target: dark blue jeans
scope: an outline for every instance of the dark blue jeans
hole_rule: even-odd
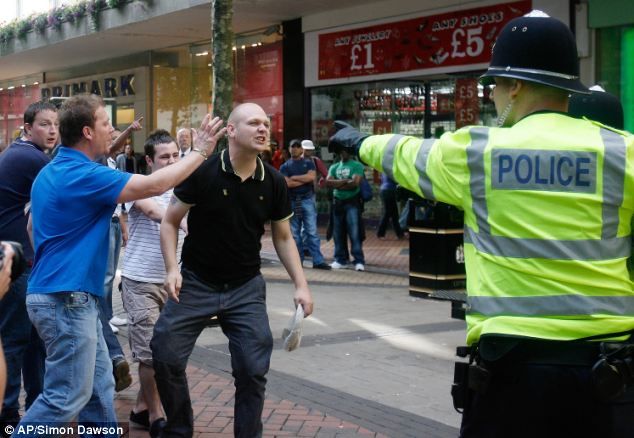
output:
[[[347,240],[344,231],[344,227],[351,242],[350,254],[352,254],[354,264],[360,263],[365,264],[359,227],[360,227],[359,203],[354,200],[340,201],[335,199],[334,204],[334,245],[335,243],[334,257],[337,262],[343,265],[347,264]]]
[[[1,420],[13,420],[19,408],[19,397],[22,379],[24,380],[24,387],[26,394],[25,406],[26,410],[42,391],[46,352],[44,344],[38,335],[29,318],[26,307],[26,291],[30,268],[28,268],[17,280],[13,282],[9,291],[0,302],[0,334],[7,365],[7,382],[1,416]]]
[[[113,315],[112,302],[112,289],[118,263],[121,246],[121,226],[119,220],[111,221],[109,235],[109,249],[106,276],[104,282],[104,291],[103,296],[98,297],[99,316],[103,331],[103,335],[107,346],[110,359],[113,360],[125,357],[121,346],[109,323]]]
[[[217,315],[224,334],[228,337],[231,362],[236,389],[234,411],[234,433],[236,437],[251,438],[262,436],[262,413],[266,380],[265,376],[269,369],[273,343],[265,302],[266,292],[264,280],[260,274],[239,287],[214,287],[202,281],[192,271],[182,268],[183,280],[178,303],[168,300],[156,324],[151,344],[156,383],[167,418],[167,424],[162,435],[172,437],[189,437],[193,435],[194,421],[186,374],[187,363],[198,337],[207,324],[211,316]]]
[[[396,194],[396,189],[390,190],[381,190],[380,193],[383,209],[383,213],[377,232],[377,237],[384,237],[390,221],[391,220],[394,231],[398,238],[403,237],[404,233],[399,223],[399,218]]]

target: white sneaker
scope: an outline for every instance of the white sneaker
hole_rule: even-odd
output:
[[[333,261],[330,265],[332,269],[340,269],[344,268],[344,265],[341,264],[336,261]]]
[[[355,264],[355,271],[364,271],[364,265],[362,263],[359,263]]]
[[[119,332],[119,328],[114,325],[111,323],[109,323],[112,331],[115,335],[116,334]]]
[[[127,319],[118,317],[119,316],[113,316],[109,321],[111,325],[119,326],[126,325],[127,323]]]

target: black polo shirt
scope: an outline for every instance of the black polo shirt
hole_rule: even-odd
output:
[[[216,285],[225,284],[238,285],[251,279],[260,272],[260,251],[265,222],[286,220],[292,216],[291,206],[284,177],[275,169],[258,158],[255,173],[243,182],[239,176],[235,174],[230,161],[228,149],[207,159],[188,179],[174,189],[175,196],[184,203],[193,204],[188,217],[188,234],[185,239],[182,251],[182,266],[192,271],[206,282]]]

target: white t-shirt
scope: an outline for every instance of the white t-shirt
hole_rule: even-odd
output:
[[[166,273],[160,245],[160,223],[154,221],[147,216],[139,209],[135,207],[134,202],[130,202],[125,204],[128,212],[128,230],[129,236],[122,264],[122,276],[139,282],[156,283],[163,283]],[[167,209],[173,190],[171,189],[161,195],[149,198],[163,208]],[[177,260],[180,260],[182,246],[185,233],[179,229],[177,249]]]

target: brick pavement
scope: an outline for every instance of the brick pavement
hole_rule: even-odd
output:
[[[268,391],[263,412],[264,438],[289,437],[313,437],[317,438],[338,437],[366,437],[384,438],[388,436],[341,419],[276,396]],[[195,421],[195,430],[194,437],[200,438],[213,437],[233,437],[233,418],[234,388],[232,380],[205,369],[204,366],[199,367],[189,364],[187,371]],[[115,395],[115,406],[120,424],[127,432],[125,436],[132,438],[145,438],[149,436],[148,432],[128,423],[129,413],[134,405],[139,386],[136,377],[133,386]],[[137,367],[133,366],[132,372],[135,377]]]
[[[456,430],[448,426],[343,393],[337,393],[326,388],[311,385],[287,375],[271,370],[263,414],[264,437],[313,437],[317,438],[344,437],[416,437],[427,438],[456,436]],[[196,347],[187,370],[195,420],[195,437],[233,437],[233,418],[234,388],[228,364],[220,362],[204,348]],[[305,263],[305,273],[310,283],[325,284],[379,286],[385,285],[406,286],[408,282],[407,274],[409,265],[409,240],[397,240],[389,231],[387,239],[377,239],[374,228],[368,227],[363,247],[366,259],[366,272],[358,272],[348,269],[328,271],[312,270],[309,258]],[[149,436],[148,432],[128,423],[129,414],[135,402],[138,391],[137,365],[132,365],[133,385],[115,396],[115,404],[119,420],[129,438],[144,438]],[[263,274],[268,281],[288,281],[288,276],[275,254],[268,226],[262,241]],[[322,252],[328,261],[332,260],[334,249],[334,241],[324,241],[325,229],[322,225],[319,230],[322,241]],[[124,327],[119,336],[127,357],[130,357],[126,335],[127,331]],[[122,313],[120,301],[115,299],[115,313]]]
[[[385,274],[389,276],[406,277],[409,270],[409,239],[398,240],[394,235],[390,229],[385,239],[376,238],[376,228],[371,225],[366,225],[366,238],[362,245],[366,262],[366,272]],[[349,276],[356,273],[350,269],[338,271],[322,271],[309,269],[312,265],[309,257],[304,263],[308,280],[346,282],[356,283],[360,276]],[[334,240],[325,241],[326,226],[320,225],[318,230],[321,241],[321,252],[329,263],[333,260],[334,248]],[[273,245],[269,226],[267,224],[262,241],[262,258],[277,259]],[[407,284],[407,278],[405,282],[389,283],[387,284]]]
[[[456,429],[377,404],[345,394],[332,395],[332,392],[305,386],[305,382],[295,383],[295,391],[289,390],[291,378],[287,375],[281,376],[271,370],[263,414],[264,437],[313,437],[317,438],[342,437],[445,437],[456,436]],[[233,437],[233,418],[234,388],[228,365],[215,362],[204,348],[196,347],[187,370],[195,420],[195,437]],[[309,282],[341,284],[386,285],[407,286],[409,240],[398,240],[394,237],[383,240],[376,238],[374,230],[369,228],[364,246],[367,272],[356,272],[351,270],[325,271],[310,269],[310,260],[304,264]],[[130,432],[126,435],[133,438],[148,437],[148,432],[127,423],[130,411],[134,405],[138,389],[136,365],[132,365],[134,380],[133,386],[115,395],[115,404],[120,422]],[[268,281],[288,280],[288,276],[275,257],[269,229],[262,240],[263,274]],[[333,242],[322,241],[322,250],[326,259],[331,260],[334,247]],[[122,337],[121,340],[128,358],[127,340]],[[320,226],[320,235],[325,235],[325,229]],[[120,334],[125,336],[126,330],[122,329]]]

